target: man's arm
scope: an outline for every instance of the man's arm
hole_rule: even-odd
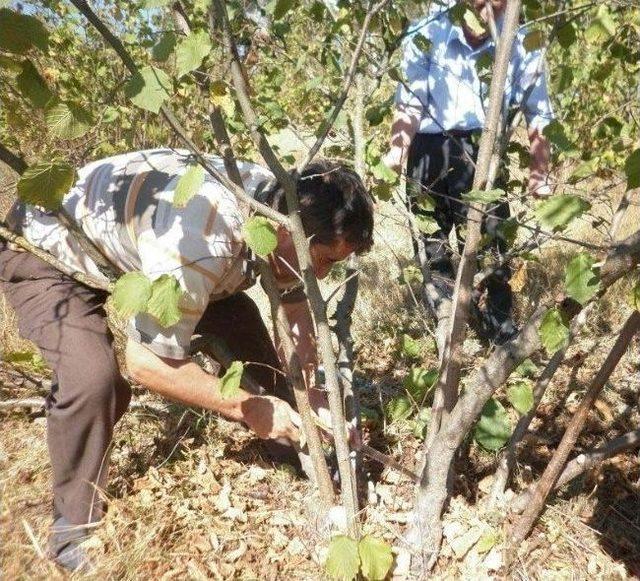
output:
[[[383,161],[391,169],[399,173],[406,163],[409,148],[414,137],[420,125],[420,112],[414,107],[398,104],[394,116],[391,129],[390,148]]]
[[[276,438],[285,437],[294,441],[298,440],[299,416],[285,401],[271,396],[256,396],[241,390],[239,396],[223,399],[220,393],[220,380],[204,371],[190,359],[178,360],[160,357],[143,345],[129,338],[127,343],[125,357],[128,370],[133,380],[164,397],[191,406],[205,408],[219,413],[229,419],[245,423],[261,438]]]
[[[551,194],[551,190],[548,184],[550,155],[550,144],[547,138],[543,136],[540,130],[536,128],[530,128],[528,133],[530,145],[530,161],[528,187],[528,192],[536,197],[543,197]]]

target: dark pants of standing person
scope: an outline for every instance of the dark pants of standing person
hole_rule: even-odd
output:
[[[407,165],[407,189],[412,212],[423,215],[426,211],[419,206],[420,194],[428,194],[435,203],[435,209],[432,213],[440,229],[435,233],[424,238],[427,258],[435,280],[443,288],[452,289],[456,274],[448,238],[452,228],[458,228],[466,223],[467,205],[461,200],[461,194],[471,190],[475,171],[474,163],[477,157],[477,132],[455,132],[446,134],[416,134],[409,150]],[[481,332],[486,338],[499,340],[501,334],[510,334],[512,330],[510,315],[512,307],[512,293],[509,285],[510,269],[506,266],[497,269],[483,282],[486,293],[486,306],[475,313]],[[500,255],[506,251],[507,244],[499,226],[510,216],[508,203],[489,204],[487,213],[483,221],[483,233],[491,238],[483,252],[492,254],[497,262]],[[462,252],[463,244],[459,243],[458,252]],[[459,229],[457,239],[461,240]]]
[[[30,253],[13,251],[0,241],[0,288],[16,311],[21,335],[35,343],[54,372],[54,381],[46,401],[47,417],[47,439],[53,474],[54,518],[62,517],[72,525],[82,525],[98,521],[104,513],[105,505],[98,490],[105,487],[108,469],[108,453],[114,426],[126,410],[131,397],[131,389],[120,373],[113,347],[113,339],[107,325],[104,305],[107,295],[77,283]],[[271,339],[254,302],[243,292],[210,305],[196,329],[196,333],[213,333],[225,341],[238,360],[266,364],[250,366],[250,373],[267,391],[292,403],[292,397],[283,376],[275,371],[280,365]]]

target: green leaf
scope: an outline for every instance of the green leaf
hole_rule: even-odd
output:
[[[616,31],[615,21],[613,19],[608,7],[605,5],[601,5],[598,9],[596,16],[585,32],[585,39],[590,43],[597,43],[602,42],[615,35]]]
[[[538,367],[531,359],[527,358],[516,368],[514,373],[522,377],[530,378],[535,377],[538,371]]]
[[[500,534],[495,530],[491,529],[482,535],[478,541],[475,546],[475,550],[480,554],[486,553],[490,550],[499,542],[500,538]]]
[[[431,212],[435,211],[436,207],[436,203],[434,199],[430,195],[426,194],[418,194],[416,197],[416,204],[422,211],[427,212]]]
[[[178,208],[184,208],[193,196],[197,194],[204,182],[205,176],[203,167],[199,165],[191,165],[179,179],[176,185],[173,201],[173,205]]]
[[[427,53],[431,50],[432,46],[432,42],[428,39],[421,33],[417,33],[412,37],[413,42],[418,49],[423,52]]]
[[[177,37],[175,33],[171,32],[164,32],[161,36],[157,43],[152,47],[152,57],[155,61],[164,62],[169,58],[177,43]]]
[[[258,256],[266,256],[273,252],[277,245],[277,235],[276,230],[272,223],[266,218],[262,216],[254,216],[245,222],[243,226],[243,232],[246,243]]]
[[[148,302],[151,296],[152,288],[152,283],[148,277],[141,272],[130,272],[123,275],[116,281],[111,297],[111,303],[120,317],[127,319],[141,312],[146,312]]]
[[[390,184],[394,184],[398,182],[399,177],[397,173],[381,161],[376,164],[371,166],[371,170],[373,175],[376,179],[381,180],[385,182]]]
[[[411,414],[413,410],[413,405],[410,399],[405,396],[397,396],[386,403],[385,408],[385,414],[391,422],[394,422],[407,419]]]
[[[577,38],[576,32],[573,23],[569,21],[558,29],[556,36],[558,42],[563,49],[567,49],[571,47],[575,42]]]
[[[640,187],[640,147],[631,153],[627,159],[624,166],[627,179],[627,190],[634,189]]]
[[[167,74],[163,71],[154,67],[148,66],[141,70],[129,80],[125,87],[125,94],[136,106],[154,113],[158,113],[162,105],[169,97],[169,92],[171,89],[171,81]]]
[[[203,31],[198,31],[190,33],[184,40],[179,42],[175,50],[176,56],[176,65],[177,77],[179,78],[188,73],[197,69],[202,63],[204,59],[210,52],[212,48],[208,32]]]
[[[46,106],[53,97],[53,94],[44,80],[40,75],[36,68],[30,60],[25,60],[22,64],[20,73],[16,78],[17,87],[19,91],[35,108],[42,109]]]
[[[504,190],[500,189],[495,189],[491,190],[474,190],[461,194],[461,198],[466,201],[470,202],[491,203],[496,201],[500,199],[505,196]]]
[[[640,311],[640,280],[638,280],[632,288],[630,293],[629,300],[630,304],[633,309]]]
[[[438,224],[436,220],[433,216],[421,214],[416,214],[415,219],[416,225],[421,232],[429,236],[440,230],[440,226]]]
[[[419,359],[421,352],[421,347],[420,342],[412,337],[405,333],[402,336],[400,342],[400,347],[402,354],[410,359]]]
[[[592,297],[596,294],[599,288],[599,271],[593,267],[595,261],[587,252],[580,252],[567,264],[565,275],[565,287],[569,296],[583,305]]]
[[[494,451],[498,450],[504,446],[511,436],[512,430],[508,415],[503,406],[496,399],[490,398],[483,408],[480,418],[474,430],[474,438],[478,444],[487,450]]]
[[[4,8],[0,10],[0,49],[9,52],[17,54],[24,54],[33,47],[37,48],[44,52],[48,50],[48,45],[49,33],[41,22],[33,16],[23,14]]]
[[[69,165],[59,161],[53,161],[36,164],[30,167],[23,173],[17,185],[18,195],[21,200],[28,204],[39,206],[47,210],[55,210],[59,208],[64,197],[72,187],[75,179],[75,170]]]
[[[372,188],[372,193],[374,197],[382,201],[387,201],[391,199],[394,189],[394,185],[386,182],[379,182]]]
[[[344,581],[350,581],[356,578],[360,567],[360,558],[358,548],[358,544],[355,540],[343,535],[337,535],[332,538],[329,545],[327,558],[325,564],[326,569],[329,575],[334,579],[338,579]]]
[[[90,128],[93,122],[91,116],[87,110],[76,104],[61,102],[48,108],[45,114],[45,120],[49,129],[53,135],[62,139],[75,139],[80,137],[86,133]]]
[[[543,29],[535,29],[528,32],[525,37],[523,41],[523,46],[527,52],[531,52],[539,49],[543,47],[545,42],[545,37]]]
[[[164,274],[152,282],[151,294],[147,306],[147,312],[155,318],[162,327],[170,327],[180,321],[182,314],[179,308],[179,303],[183,295],[183,292],[177,279],[172,275]]]
[[[551,308],[544,316],[539,330],[539,334],[542,344],[547,351],[549,355],[552,355],[560,349],[568,346],[569,334],[569,329],[561,312],[556,308]]]
[[[411,284],[413,283],[422,284],[423,280],[423,276],[420,268],[415,265],[409,265],[403,268],[399,280],[400,284]]]
[[[438,378],[439,373],[437,369],[426,369],[419,367],[412,367],[409,373],[405,378],[403,382],[403,385],[417,403],[420,404],[426,394],[434,385]]]
[[[542,202],[536,207],[535,212],[536,217],[543,227],[554,230],[563,230],[572,221],[591,208],[591,204],[585,200],[578,196],[567,194],[563,194],[553,196]]]
[[[244,371],[244,364],[240,361],[233,361],[228,368],[224,375],[221,379],[220,392],[222,399],[227,399],[235,397],[239,395],[242,376]]]
[[[370,535],[363,536],[358,544],[358,550],[363,574],[365,578],[370,581],[383,581],[389,572],[393,563],[393,557],[391,547],[385,542]]]
[[[576,151],[576,147],[568,138],[564,127],[560,121],[556,120],[552,120],[547,126],[545,126],[542,132],[545,137],[555,146],[561,151],[569,155]]]
[[[161,8],[171,4],[174,0],[144,0],[143,3],[144,8],[147,9]]]
[[[273,16],[274,20],[279,20],[285,16],[293,7],[296,3],[296,0],[276,0],[275,7],[273,11]]]
[[[507,399],[511,404],[521,415],[525,415],[532,409],[534,402],[533,390],[530,381],[518,381],[507,388]]]

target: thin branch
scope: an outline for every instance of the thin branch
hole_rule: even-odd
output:
[[[510,543],[512,554],[516,553],[517,549],[528,534],[543,508],[549,494],[556,484],[565,465],[568,457],[576,442],[588,417],[589,412],[613,371],[626,351],[630,342],[640,329],[640,312],[634,311],[629,317],[621,330],[615,343],[602,366],[592,381],[590,386],[568,426],[560,443],[543,474],[537,482],[531,486],[531,500],[523,514],[516,522],[511,532]]]
[[[347,98],[356,74],[358,62],[367,36],[369,26],[373,17],[386,5],[389,0],[382,0],[372,6],[370,2],[362,27],[358,41],[353,53],[348,71],[343,83],[342,91],[331,112],[322,124],[317,134],[318,136],[315,142],[297,169],[301,173],[317,154],[335,122]]]
[[[16,173],[21,174],[27,169],[28,165],[26,161],[21,157],[9,150],[4,144],[0,143],[0,160],[13,169]]]
[[[237,99],[253,140],[263,158],[284,190],[289,214],[289,223],[292,239],[305,284],[306,292],[316,325],[319,350],[324,368],[332,422],[334,429],[334,438],[339,471],[341,478],[341,498],[346,510],[349,530],[353,536],[358,536],[358,529],[356,517],[358,508],[356,483],[349,458],[349,445],[347,437],[335,355],[333,351],[331,332],[326,315],[326,305],[322,297],[312,266],[309,250],[309,243],[306,237],[299,212],[296,181],[282,166],[260,128],[257,117],[249,98],[250,92],[231,29],[225,4],[220,0],[214,0],[213,6],[223,25],[223,32],[225,43],[231,59],[231,70]]]

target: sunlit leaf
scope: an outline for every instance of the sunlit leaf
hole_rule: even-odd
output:
[[[385,414],[390,421],[394,422],[407,419],[411,414],[413,410],[413,405],[410,399],[405,396],[397,396],[387,402],[385,406]]]
[[[360,567],[360,557],[358,549],[358,544],[355,540],[343,535],[337,535],[332,538],[329,545],[325,566],[328,573],[332,578],[344,581],[351,581],[356,578]]]
[[[246,243],[258,256],[266,256],[273,252],[277,245],[277,235],[276,230],[272,223],[266,218],[262,216],[254,216],[245,222],[243,226],[243,232]]]
[[[474,438],[478,444],[487,450],[494,451],[498,450],[504,446],[511,436],[512,430],[510,421],[507,413],[503,406],[496,399],[490,398],[483,408],[480,418],[474,430]]]
[[[389,572],[393,562],[393,555],[390,546],[383,541],[367,534],[359,540],[358,547],[358,551],[360,558],[362,573],[367,581],[383,581]]]
[[[569,335],[569,328],[562,313],[556,308],[551,308],[544,316],[539,329],[539,335],[543,346],[549,355],[553,355],[554,353],[568,345]]]
[[[527,358],[515,369],[514,373],[522,377],[531,378],[536,376],[538,371],[538,367],[531,359]]]
[[[144,8],[148,9],[161,8],[171,4],[174,0],[143,0],[143,4]]]
[[[632,307],[636,310],[640,311],[640,279],[634,285],[631,290],[629,297],[629,301]]]
[[[171,89],[171,80],[165,72],[157,68],[149,66],[140,70],[140,72],[132,77],[125,86],[125,94],[136,106],[154,113],[158,113],[162,105],[169,97],[169,93]]]
[[[191,165],[178,180],[174,193],[173,204],[176,207],[181,208],[185,207],[191,198],[198,193],[204,182],[205,177],[204,168],[200,165]]]
[[[22,55],[34,47],[42,51],[47,51],[48,47],[49,33],[41,22],[36,17],[16,12],[7,8],[2,8],[0,11],[0,50]]]
[[[601,5],[598,9],[596,16],[592,21],[590,25],[585,32],[585,39],[590,43],[597,43],[602,42],[610,37],[615,35],[616,29],[616,25],[607,5]]]
[[[534,399],[532,386],[529,381],[518,381],[507,388],[507,399],[516,410],[522,415],[527,414],[532,408],[534,403]]]
[[[426,394],[434,385],[438,377],[439,373],[437,369],[426,369],[419,367],[412,367],[409,373],[405,378],[403,382],[403,385],[417,403],[420,404]]]
[[[491,190],[474,190],[467,192],[461,194],[461,198],[466,201],[469,202],[492,203],[504,197],[506,193],[501,189],[493,189]]]
[[[129,318],[139,313],[147,311],[147,304],[151,296],[152,288],[152,283],[148,277],[140,272],[130,272],[123,275],[116,281],[111,297],[111,303],[120,317],[125,318]]]
[[[436,220],[433,216],[421,214],[416,214],[415,219],[416,225],[421,232],[429,236],[440,230],[440,226],[438,224]]]
[[[86,133],[90,128],[93,122],[91,116],[87,110],[78,105],[71,103],[60,102],[53,106],[48,108],[45,114],[45,119],[48,127],[53,135],[62,139],[75,139],[80,137]]]
[[[239,395],[241,390],[240,389],[242,376],[244,371],[244,364],[240,361],[233,361],[221,379],[220,392],[222,399],[227,399],[235,397]]]
[[[55,210],[59,208],[64,197],[72,187],[75,179],[75,171],[71,166],[63,162],[53,161],[36,164],[30,167],[23,173],[17,185],[18,195],[20,199],[26,203],[42,207],[47,210]]]
[[[570,140],[567,135],[564,127],[561,122],[556,119],[551,121],[548,125],[546,125],[542,131],[543,135],[556,147],[561,151],[567,154],[571,154],[576,151],[576,147]]]
[[[553,230],[562,230],[591,207],[590,203],[578,196],[566,194],[552,196],[539,204],[535,211],[536,217],[543,227]]]
[[[500,535],[496,530],[491,529],[482,535],[476,544],[474,548],[477,553],[482,554],[486,553],[492,549],[500,540]]]
[[[594,268],[595,259],[585,252],[580,252],[567,264],[565,275],[565,286],[568,296],[569,296],[583,305],[592,297],[596,294],[599,288],[599,274],[598,269]]]
[[[151,294],[147,306],[147,312],[155,318],[162,327],[169,327],[179,322],[182,316],[179,305],[183,292],[178,281],[173,275],[164,274],[152,282]]]
[[[176,58],[176,71],[178,78],[188,73],[197,69],[211,50],[211,44],[209,34],[204,31],[197,31],[192,33],[178,43],[175,50]]]
[[[400,349],[403,355],[410,359],[419,359],[421,352],[421,346],[419,341],[404,333],[400,340]]]

